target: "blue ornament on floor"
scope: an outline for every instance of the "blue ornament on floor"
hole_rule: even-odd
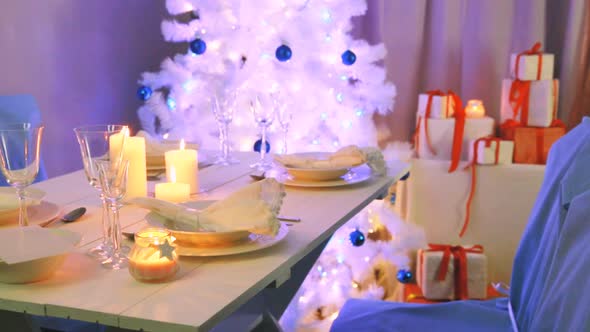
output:
[[[137,91],[137,95],[140,100],[145,101],[149,99],[151,97],[152,93],[152,89],[149,87],[145,86],[141,86]]]
[[[346,50],[341,56],[343,64],[348,65],[350,66],[356,62],[356,54],[350,50]]]
[[[253,149],[255,152],[259,152],[261,151],[262,139],[258,139],[255,143],[253,147]],[[267,141],[265,143],[266,149],[266,153],[269,153],[270,149],[270,144],[267,139]]]
[[[278,60],[282,62],[289,60],[292,56],[292,51],[290,47],[286,45],[283,44],[276,49],[275,55]]]
[[[199,38],[190,43],[190,50],[195,54],[200,55],[204,53],[205,53],[207,47],[206,42]]]
[[[401,283],[407,283],[411,282],[413,278],[413,274],[411,271],[403,269],[399,269],[397,273],[397,280]]]
[[[410,172],[408,172],[403,176],[402,176],[400,180],[403,181],[407,180],[409,178],[410,174]]]
[[[354,246],[358,247],[363,245],[365,241],[365,236],[360,230],[356,229],[356,230],[350,233],[349,237],[350,241]]]

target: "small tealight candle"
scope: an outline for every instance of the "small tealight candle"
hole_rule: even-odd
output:
[[[176,182],[175,170],[173,166],[170,169],[170,178],[171,182],[157,183],[155,187],[155,198],[176,203],[185,202],[190,199],[190,185],[185,183],[180,183]]]
[[[198,180],[198,155],[196,150],[190,149],[185,149],[185,143],[183,138],[181,141],[179,150],[173,150],[165,152],[166,174],[169,183],[170,182],[187,183],[190,187],[190,193],[198,193],[199,189]],[[171,170],[173,167],[175,171],[175,181],[171,181]]]
[[[167,280],[174,276],[178,270],[178,257],[175,248],[172,244],[174,238],[170,234],[168,230],[157,228],[148,228],[135,233],[135,243],[129,254],[129,272],[136,280],[146,282],[159,282]]]
[[[465,109],[465,113],[467,118],[481,118],[485,116],[485,109],[482,100],[469,100]]]

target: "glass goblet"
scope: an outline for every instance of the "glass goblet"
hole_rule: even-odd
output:
[[[122,155],[125,135],[124,131],[126,127],[122,125],[91,125],[79,127],[74,129],[80,147],[84,168],[85,174],[90,185],[96,189],[99,193],[102,205],[102,221],[103,241],[96,247],[89,249],[88,254],[100,260],[104,260],[109,257],[112,249],[111,234],[111,226],[109,220],[110,211],[103,193],[98,170],[96,166],[96,161],[101,160],[121,159]]]
[[[230,150],[231,142],[229,138],[229,126],[232,122],[236,106],[236,92],[226,92],[222,101],[217,94],[210,99],[210,104],[211,108],[219,127],[220,154],[214,163],[220,165],[230,165],[239,163],[239,161],[230,155]]]
[[[280,153],[287,154],[288,133],[293,116],[292,107],[287,103],[276,93],[273,97],[273,102],[277,111],[277,116],[280,128],[283,132],[283,145]]]
[[[17,123],[15,124],[4,124],[0,125],[0,170],[6,179],[7,183],[16,189],[19,203],[19,227],[28,226],[29,223],[26,204],[25,190],[35,179],[39,171],[40,159],[40,146],[44,126],[36,127],[29,123]]]
[[[97,160],[96,164],[99,174],[99,178],[105,198],[112,212],[111,227],[112,225],[111,240],[113,249],[109,258],[101,264],[106,268],[117,270],[128,267],[128,258],[121,250],[121,239],[122,235],[119,214],[120,207],[122,206],[121,201],[125,195],[127,188],[128,160],[114,161]]]
[[[273,122],[275,115],[276,106],[272,101],[270,96],[265,96],[257,95],[254,100],[250,102],[250,108],[256,122],[260,130],[261,135],[260,154],[260,160],[256,163],[249,166],[260,171],[265,171],[271,169],[273,164],[266,159],[267,130]]]

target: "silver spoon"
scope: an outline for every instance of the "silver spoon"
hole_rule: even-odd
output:
[[[61,221],[65,223],[68,223],[73,222],[77,220],[84,215],[87,211],[85,207],[81,207],[76,209],[75,209],[65,214],[60,218],[56,218],[42,224],[39,225],[42,227],[46,227],[52,224],[57,221]]]

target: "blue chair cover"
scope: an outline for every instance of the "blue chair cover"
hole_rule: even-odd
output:
[[[0,96],[0,123],[31,123],[35,126],[41,125],[41,114],[33,96],[29,95],[14,95],[12,96]],[[41,160],[39,173],[35,181],[36,182],[44,180],[47,178],[43,164]],[[7,186],[6,180],[0,172],[0,186]]]
[[[543,183],[514,261],[510,298],[514,321],[511,321],[506,299],[483,301],[459,301],[433,305],[425,305],[357,300],[348,300],[332,327],[332,331],[475,331],[509,331],[516,327],[519,331],[590,331],[590,316],[587,312],[590,307],[590,285],[587,281],[590,270],[590,164],[590,118],[584,118],[583,122],[554,144],[550,154]]]

